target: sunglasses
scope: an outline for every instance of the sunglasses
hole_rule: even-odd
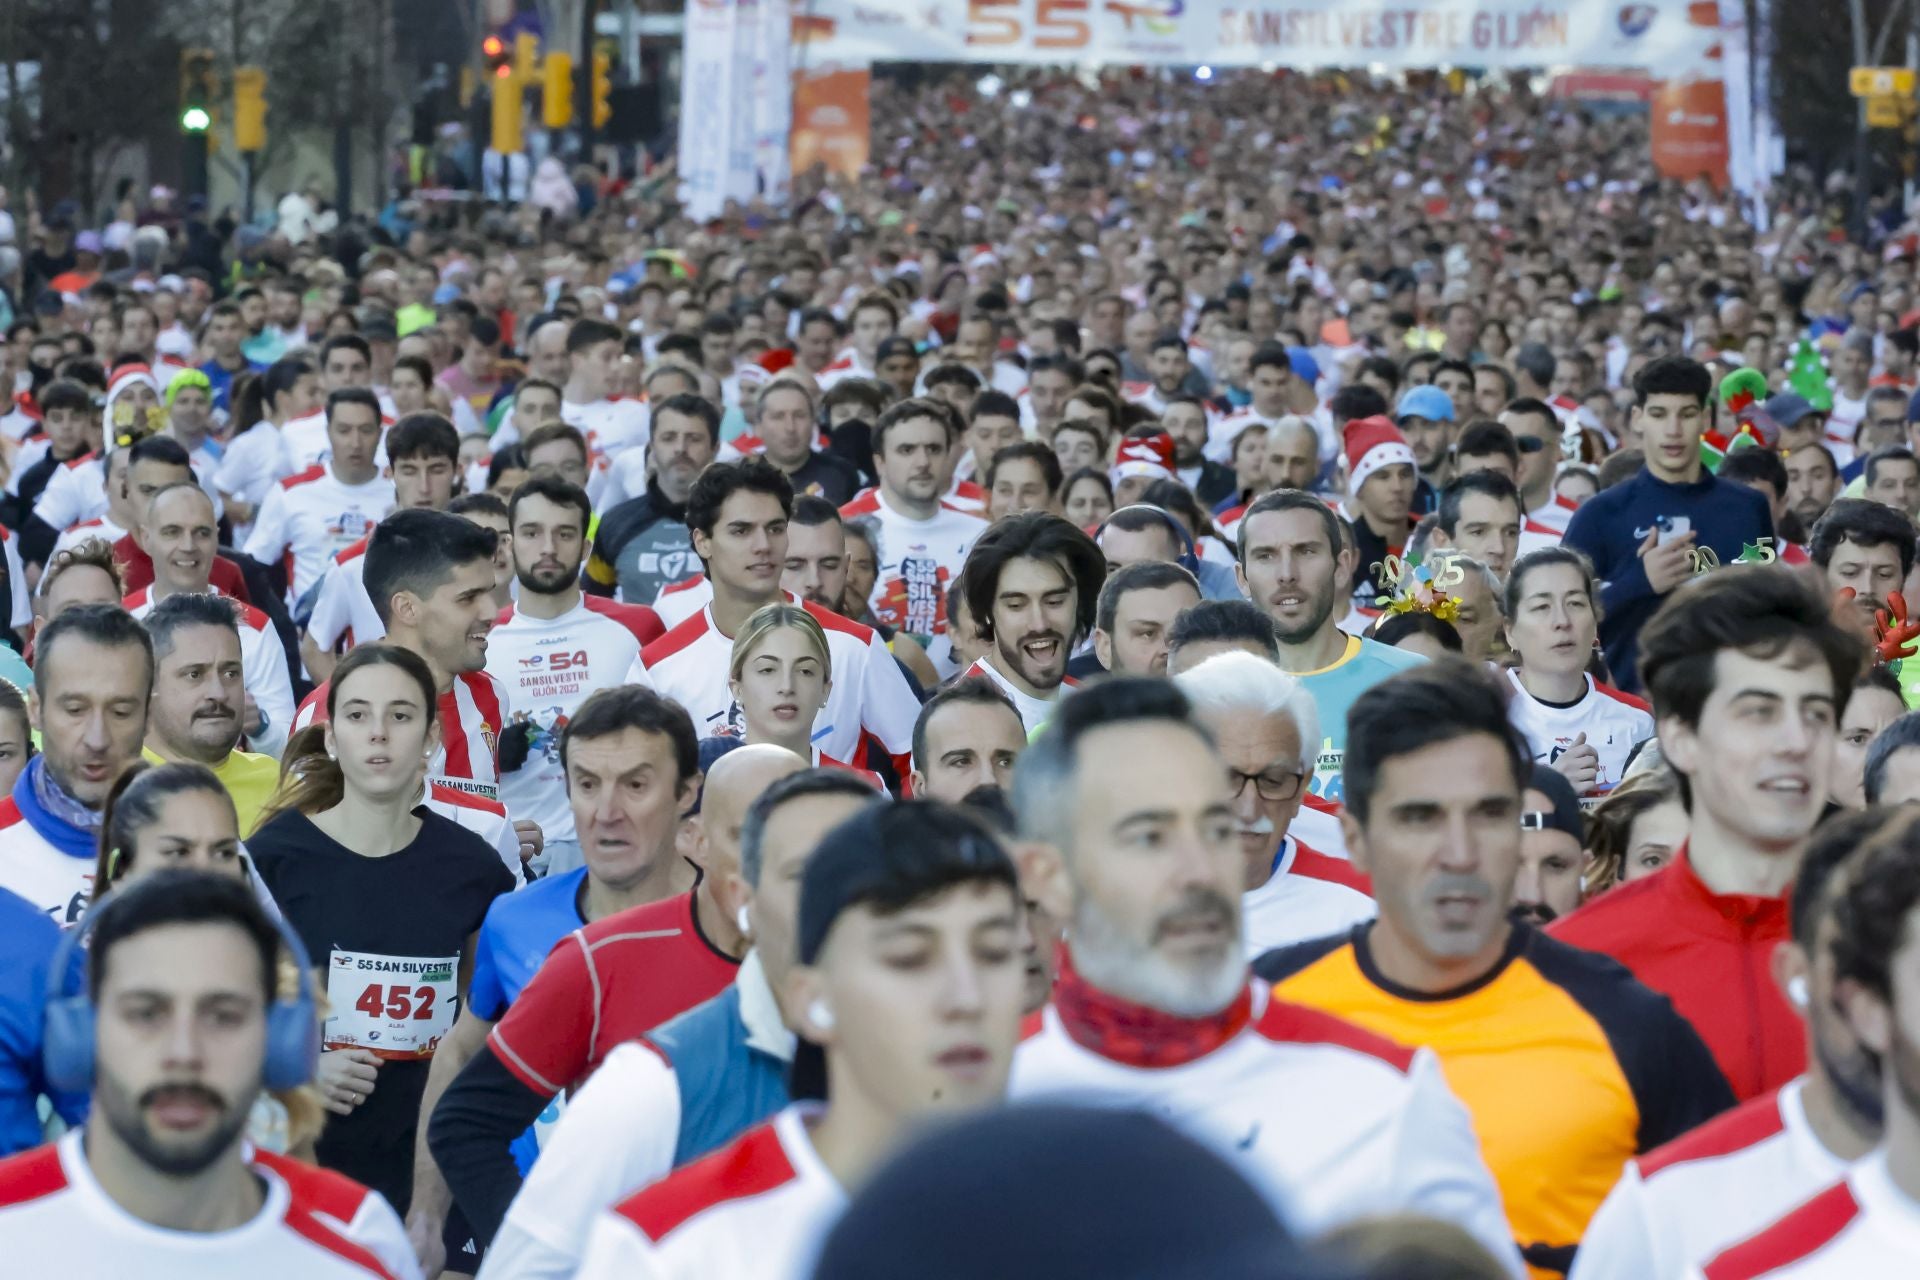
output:
[[[1547,442],[1542,438],[1530,436],[1515,436],[1515,443],[1520,453],[1531,454],[1541,452],[1547,448]]]

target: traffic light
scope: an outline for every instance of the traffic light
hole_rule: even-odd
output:
[[[515,35],[513,61],[513,75],[523,88],[530,86],[539,79],[539,42],[536,36],[528,32],[521,32]]]
[[[596,51],[592,59],[592,119],[595,130],[604,127],[612,116],[610,97],[612,88],[610,74],[611,59],[607,53]]]
[[[554,50],[545,56],[543,71],[542,121],[548,129],[564,129],[573,121],[573,65],[571,55]]]
[[[517,153],[523,151],[523,91],[520,83],[507,68],[492,78],[491,150],[503,154]]]
[[[499,35],[490,33],[482,40],[482,54],[489,79],[497,79],[511,74],[506,44]]]
[[[256,152],[264,149],[266,138],[265,116],[269,107],[265,99],[266,73],[260,67],[236,67],[233,74],[234,116],[234,141],[236,149],[242,152]]]
[[[211,111],[214,89],[213,67],[215,54],[209,48],[188,48],[181,53],[180,86],[180,125],[183,132],[205,134],[212,122]]]

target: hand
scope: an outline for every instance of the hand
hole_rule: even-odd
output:
[[[529,820],[516,820],[513,825],[520,842],[520,857],[523,864],[538,856],[544,848],[544,836],[541,828],[535,823]]]
[[[1876,611],[1875,647],[1880,661],[1888,663],[1912,657],[1918,651],[1914,642],[1920,635],[1920,622],[1908,621],[1906,601],[1901,593],[1893,592],[1888,595],[1888,609]]]
[[[1690,529],[1685,533],[1662,544],[1658,543],[1659,529],[1650,529],[1639,548],[1644,570],[1650,586],[1656,594],[1667,594],[1691,576],[1693,569],[1694,532]]]
[[[1586,735],[1582,731],[1573,741],[1552,763],[1550,767],[1559,772],[1572,784],[1577,794],[1584,794],[1590,791],[1596,783],[1599,770],[1599,758],[1596,748],[1587,743]]]
[[[315,1082],[325,1109],[336,1115],[349,1115],[369,1098],[377,1084],[377,1074],[381,1060],[366,1049],[327,1050],[321,1054]]]
[[[264,720],[252,692],[244,693],[242,720],[243,731],[250,737],[258,735],[264,727]]]
[[[257,509],[254,505],[236,497],[226,497],[223,502],[225,513],[235,526],[251,524],[257,514]]]
[[[444,1217],[415,1207],[407,1214],[406,1227],[409,1242],[420,1265],[420,1274],[426,1277],[438,1276],[445,1269],[446,1257],[443,1234],[445,1224]]]

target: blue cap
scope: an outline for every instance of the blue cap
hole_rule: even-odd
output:
[[[1792,392],[1781,392],[1768,397],[1762,404],[1763,411],[1782,428],[1792,427],[1803,418],[1817,411],[1806,399]]]
[[[1422,385],[1411,388],[1402,395],[1394,414],[1396,423],[1410,416],[1416,416],[1433,421],[1453,422],[1456,416],[1452,399],[1446,392],[1432,385]]]
[[[1311,384],[1317,384],[1321,375],[1317,362],[1308,350],[1302,347],[1293,346],[1287,348],[1288,356],[1294,375]]]
[[[448,305],[460,298],[461,292],[458,286],[451,284],[441,284],[435,290],[432,296],[433,305],[438,306]]]

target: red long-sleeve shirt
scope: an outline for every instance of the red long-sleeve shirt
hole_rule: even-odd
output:
[[[1805,1031],[1801,1020],[1771,977],[1771,954],[1790,935],[1788,898],[1714,894],[1696,875],[1683,848],[1673,862],[1655,874],[1611,890],[1550,927],[1547,932],[1565,942],[1610,956],[1627,967],[1645,985],[1667,996],[1705,1041],[1739,1100],[1744,1101],[1787,1083],[1805,1069]]]

